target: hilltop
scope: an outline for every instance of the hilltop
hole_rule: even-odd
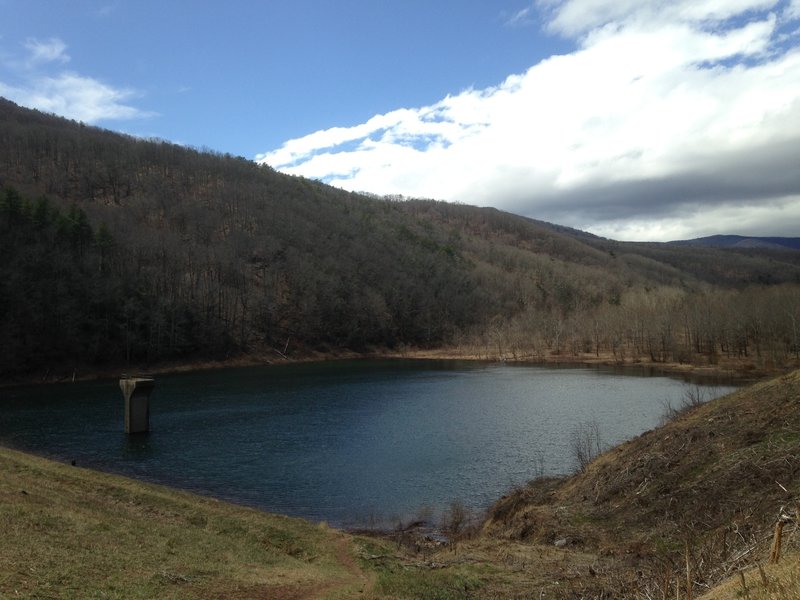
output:
[[[764,247],[765,248],[789,248],[797,250],[800,249],[800,238],[772,237],[750,237],[734,235],[717,235],[707,237],[670,242],[673,244],[696,246],[725,247],[750,248]]]
[[[768,372],[797,364],[800,354],[800,309],[795,300],[800,289],[800,253],[792,249],[683,247],[666,244],[623,243],[492,209],[428,200],[369,196],[345,192],[318,182],[286,176],[242,158],[122,135],[0,101],[0,351],[0,379],[46,380],[86,372],[234,360],[271,361],[335,355],[444,350],[462,355],[521,360],[602,360],[618,363],[654,363]]]

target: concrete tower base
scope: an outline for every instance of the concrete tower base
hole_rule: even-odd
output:
[[[149,398],[155,384],[153,378],[131,378],[123,377],[119,382],[125,401],[125,432],[129,434],[145,432],[149,431]]]

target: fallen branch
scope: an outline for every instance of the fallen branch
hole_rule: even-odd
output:
[[[282,352],[276,348],[272,349],[283,358],[286,360],[289,360],[286,354],[290,342],[290,338],[287,338],[287,339],[283,352]]]

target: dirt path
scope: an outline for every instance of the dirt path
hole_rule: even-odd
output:
[[[359,582],[356,586],[358,593],[365,593],[372,590],[375,582],[373,574],[365,571],[359,566],[350,551],[350,545],[351,539],[342,535],[336,543],[336,558],[347,570],[351,576],[353,581]]]
[[[347,573],[345,577],[330,582],[307,590],[299,596],[296,596],[297,600],[322,600],[347,591],[348,595],[335,596],[340,598],[361,597],[370,597],[369,594],[375,583],[373,574],[364,571],[357,563],[350,551],[352,540],[349,536],[339,533],[334,543],[335,558],[340,565],[344,567]]]

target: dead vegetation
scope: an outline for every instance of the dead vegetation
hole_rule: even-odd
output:
[[[671,598],[696,596],[736,573],[767,561],[780,524],[783,553],[796,551],[799,543],[796,520],[797,502],[800,497],[800,372],[795,372],[708,403],[689,402],[673,420],[603,454],[575,476],[561,481],[539,480],[501,499],[492,508],[483,530],[494,538],[549,544],[563,543],[564,548],[596,553],[597,557],[612,559],[606,577],[605,597]]]

